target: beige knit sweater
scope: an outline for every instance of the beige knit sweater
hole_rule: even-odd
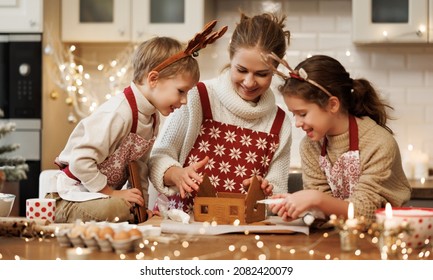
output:
[[[355,215],[364,217],[371,222],[375,219],[375,210],[384,207],[386,202],[390,202],[392,206],[396,207],[401,205],[410,199],[411,192],[411,188],[405,175],[402,168],[401,157],[398,145],[394,138],[391,134],[368,117],[365,117],[361,119],[357,118],[359,137],[359,144],[361,171],[361,175],[352,195],[347,200],[354,203]],[[331,189],[327,182],[324,172],[320,169],[319,160],[321,149],[322,141],[318,142],[313,141],[306,137],[301,142],[300,150],[302,162],[304,189],[316,189],[331,194]],[[349,145],[349,131],[345,133],[337,136],[327,137],[328,141],[327,152],[329,160],[333,164],[343,152],[348,151]]]

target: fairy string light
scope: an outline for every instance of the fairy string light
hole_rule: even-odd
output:
[[[131,72],[129,59],[134,51],[135,45],[131,44],[125,47],[124,50],[117,54],[117,57],[107,62],[102,63],[97,61],[92,61],[84,59],[77,55],[77,46],[72,44],[68,46],[62,43],[58,38],[53,36],[49,28],[47,28],[46,43],[44,47],[44,54],[50,56],[53,62],[49,67],[48,72],[50,79],[60,89],[65,93],[64,99],[70,110],[68,117],[69,123],[75,123],[80,119],[84,118],[90,114],[101,104],[108,99],[122,91],[130,82]],[[54,90],[50,96],[55,99],[59,96]],[[85,70],[84,64],[87,68]]]

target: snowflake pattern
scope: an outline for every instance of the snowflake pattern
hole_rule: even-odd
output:
[[[191,155],[188,160],[188,165],[191,165],[198,162],[199,160],[200,162],[200,157],[199,159],[197,155]]]
[[[220,178],[217,176],[213,175],[212,174],[209,178],[210,181],[213,186],[216,187],[219,185]]]
[[[215,162],[214,158],[210,158],[212,159],[209,159],[208,163],[205,165],[205,169],[207,169],[212,170],[215,166]]]
[[[279,147],[279,143],[273,142],[270,144],[270,150],[272,153],[276,153],[275,152],[278,148]]]
[[[266,139],[260,138],[257,140],[256,147],[259,149],[265,150],[267,147],[267,143]]]
[[[225,148],[226,149],[223,145],[217,144],[215,147],[214,151],[215,155],[222,156],[220,157],[224,156],[225,152]]]
[[[245,166],[244,166],[239,165],[235,167],[235,171],[236,177],[241,176],[239,177],[244,177],[246,176],[246,172],[247,170]]]
[[[200,129],[199,136],[203,136],[205,132],[205,130],[206,130],[204,126],[202,125]]]
[[[199,149],[200,152],[205,152],[205,153],[209,151],[209,149],[210,145],[208,141],[202,141],[199,145],[198,149]]]
[[[257,176],[261,176],[261,171],[259,169],[255,168],[251,170],[251,173],[249,177]]]
[[[226,174],[230,172],[230,168],[231,166],[229,162],[222,161],[220,164],[220,165],[219,169],[221,173],[225,173]]]
[[[228,142],[232,143],[236,141],[236,135],[234,131],[227,131],[225,136],[224,139]]]
[[[261,164],[264,166],[268,166],[270,162],[270,160],[267,155],[264,155],[261,160]]]
[[[248,135],[243,135],[242,134],[240,143],[244,146],[245,146],[249,147],[252,143],[251,144],[252,140],[251,137]]]
[[[232,160],[234,159],[235,160],[239,160],[241,157],[242,152],[237,148],[232,148],[234,149],[230,149],[230,153],[229,155]]]
[[[222,123],[209,119],[205,119],[202,125],[202,129],[196,141],[187,158],[188,160],[184,166],[188,166],[192,162],[196,162],[208,156],[210,161],[198,172],[207,174],[211,183],[215,188],[217,192],[227,192],[246,193],[242,184],[243,180],[255,176],[265,177],[271,161],[279,145],[278,134],[267,133]],[[169,205],[177,208],[181,205],[186,213],[192,213],[193,207],[193,195],[183,200],[183,204]],[[179,194],[172,197],[177,201],[181,200]]]
[[[220,135],[220,129],[217,127],[212,127],[210,130],[210,134],[209,132],[210,137],[214,139],[218,139],[220,137],[219,133]]]
[[[236,185],[235,181],[231,179],[225,179],[224,182],[224,186],[223,184],[224,189],[226,192],[230,192],[234,190],[235,189],[235,185]]]
[[[169,199],[168,208],[171,209],[178,209],[176,208],[177,202],[180,199],[175,199],[175,197],[172,197],[172,199]]]
[[[247,163],[252,163],[254,164],[256,162],[257,154],[254,152],[253,151],[249,151],[247,154],[245,160],[246,158]]]

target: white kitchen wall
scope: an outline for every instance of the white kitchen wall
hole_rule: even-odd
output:
[[[419,150],[429,155],[429,167],[433,166],[433,45],[398,45],[376,46],[355,46],[351,40],[351,0],[285,0],[277,1],[243,0],[217,0],[216,17],[219,21],[219,25],[228,25],[229,29],[224,39],[220,40],[213,46],[203,51],[200,60],[203,79],[215,76],[228,61],[227,45],[231,32],[239,18],[239,8],[248,15],[262,12],[267,9],[281,11],[287,15],[287,26],[293,35],[287,56],[288,61],[294,66],[309,55],[318,54],[326,54],[337,58],[351,74],[352,78],[365,78],[371,81],[396,110],[392,113],[395,119],[390,122],[390,126],[394,131],[402,153],[406,153],[409,144],[413,145],[415,150]],[[305,134],[293,126],[292,167],[300,167],[300,162],[298,150],[299,141]],[[281,96],[276,97],[282,108],[286,109]],[[278,84],[278,77],[273,84]]]

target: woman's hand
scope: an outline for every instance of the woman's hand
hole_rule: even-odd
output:
[[[256,177],[260,183],[260,187],[265,195],[265,196],[269,196],[273,194],[273,187],[269,182],[268,180],[260,176],[256,176]],[[244,189],[248,191],[248,189],[252,182],[253,178],[254,177],[250,177],[252,178],[246,179],[243,181],[243,185]]]
[[[186,193],[190,193],[194,191],[199,191],[199,186],[203,179],[197,171],[203,168],[208,162],[210,158],[206,156],[205,158],[198,162],[192,164],[184,168],[176,167],[172,167],[167,170],[164,176],[164,181],[166,185],[175,185],[179,190],[181,197],[185,198]]]

